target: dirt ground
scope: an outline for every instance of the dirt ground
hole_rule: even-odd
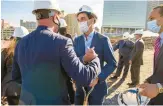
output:
[[[123,80],[122,82],[121,78],[120,78],[116,80],[109,80],[110,75],[107,80],[107,82],[109,87],[108,89],[108,93],[105,100],[104,105],[118,105],[117,98],[119,92],[123,92],[124,90],[129,88],[127,84],[127,83],[131,82],[130,71],[130,69],[127,77],[124,82]],[[146,50],[145,49],[143,58],[144,60],[144,64],[145,65],[141,66],[140,75],[140,83],[142,83],[146,78],[152,74],[153,58],[153,50]],[[118,52],[115,53],[116,59],[118,59]],[[116,71],[115,69],[114,73]],[[118,60],[117,61],[118,63]]]

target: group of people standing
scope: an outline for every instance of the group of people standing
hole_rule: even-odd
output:
[[[163,105],[163,100],[162,102],[163,94],[163,77],[162,79],[163,71],[163,66],[161,65],[163,60],[163,45],[162,47],[163,41],[163,5],[161,5],[156,7],[155,7],[150,14],[147,24],[147,28],[148,30],[153,32],[154,33],[158,33],[159,35],[156,39],[154,45],[154,49],[153,68],[153,74],[149,77],[141,84],[140,83],[140,66],[143,65],[143,59],[144,43],[142,39],[143,31],[140,30],[136,31],[134,35],[135,35],[136,41],[134,45],[135,46],[131,46],[134,44],[129,40],[121,40],[116,44],[113,46],[114,50],[119,49],[119,60],[118,67],[116,73],[111,79],[117,79],[120,75],[123,66],[125,67],[123,76],[122,77],[123,80],[126,76],[128,72],[128,66],[131,65],[130,71],[131,73],[131,80],[132,82],[127,84],[131,87],[135,87],[136,86],[139,90],[139,94],[140,94],[149,98],[150,98],[148,105]],[[125,54],[128,53],[128,55]]]
[[[143,59],[144,43],[141,38],[143,34],[141,31],[136,31],[135,34],[136,40],[137,38],[135,45],[132,41],[126,40],[120,40],[116,45],[112,47],[109,38],[105,36],[94,30],[94,25],[96,22],[98,17],[89,6],[85,5],[82,6],[77,13],[77,18],[79,25],[80,30],[83,34],[79,36],[72,40],[71,35],[67,34],[66,27],[67,26],[59,16],[60,12],[58,6],[54,0],[48,0],[46,1],[34,1],[34,8],[32,12],[36,17],[38,25],[37,29],[32,32],[27,34],[23,27],[18,27],[20,33],[16,33],[17,36],[13,39],[14,43],[15,44],[11,45],[12,49],[7,49],[7,54],[4,49],[4,56],[1,61],[4,59],[3,70],[8,70],[4,72],[9,74],[9,80],[4,84],[5,88],[2,84],[3,97],[7,96],[8,103],[12,105],[16,104],[25,105],[68,105],[72,104],[79,105],[83,105],[85,98],[85,93],[92,91],[87,101],[87,104],[92,105],[102,105],[106,95],[108,86],[105,81],[109,75],[111,75],[117,66],[117,65],[114,55],[115,50],[119,49],[119,61],[117,70],[116,74],[113,78],[119,77],[123,66],[125,66],[125,72],[123,76],[124,80],[127,75],[130,63],[131,65],[131,72],[132,82],[128,85],[134,86],[139,84],[140,67],[143,63]],[[160,86],[163,82],[162,78],[158,78],[156,79],[155,75],[161,76],[163,68],[161,65],[162,58],[160,54],[155,67],[160,67],[155,69],[155,73],[150,77],[150,81],[147,86],[144,84],[139,85],[140,88],[143,88],[141,94],[150,97],[150,92],[148,92],[148,86],[153,86],[149,83],[155,84],[159,82]],[[162,13],[163,7],[161,6],[155,9],[160,9],[160,17],[152,17],[155,21],[159,20],[157,25],[161,26],[160,31],[160,35],[163,31],[162,28],[163,24]],[[157,92],[157,95],[152,97],[152,104],[163,104],[162,101],[156,101],[162,97],[162,94]],[[71,81],[72,79],[76,86],[76,90],[74,93],[73,90]],[[5,73],[3,78],[2,76],[2,82],[7,75]]]
[[[125,34],[123,35],[123,39],[118,41],[118,42],[113,45],[113,48],[115,52],[118,48],[119,50],[119,60],[117,70],[115,74],[111,79],[118,79],[116,78],[120,77],[121,73],[124,67],[123,77],[122,75],[122,80],[125,80],[126,76],[127,77],[129,69],[130,67],[131,76],[131,81],[133,82],[129,83],[128,82],[129,87],[134,87],[140,83],[140,68],[142,64],[143,66],[143,59],[144,45],[144,41],[142,39],[143,34],[143,30],[137,30],[137,32],[136,30],[134,34],[136,39],[136,40],[135,44],[134,42],[130,40],[130,36],[129,34]],[[131,65],[131,69],[130,66],[130,64]]]

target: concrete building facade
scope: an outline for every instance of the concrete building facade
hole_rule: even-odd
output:
[[[151,0],[147,1],[147,0],[138,1],[134,0],[122,1],[116,1],[118,0],[112,1],[114,0],[110,1],[106,0],[104,2],[103,19],[102,29],[102,33],[105,33],[109,35],[121,35],[125,32],[129,32],[132,33],[136,30],[141,29],[146,29],[146,25],[149,15],[149,14],[153,8],[161,4],[163,1],[159,0]]]
[[[28,21],[20,20],[20,26],[23,26],[28,29],[29,32],[31,32],[36,29],[37,25],[36,22]]]
[[[79,35],[81,34],[77,20],[76,15],[77,14],[67,14],[64,19],[65,19],[66,22],[68,26],[67,27],[67,32],[73,36],[76,34]]]

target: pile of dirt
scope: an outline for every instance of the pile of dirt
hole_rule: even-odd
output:
[[[148,49],[153,49],[154,45],[154,43],[157,37],[144,37],[143,39],[145,44],[145,48]]]

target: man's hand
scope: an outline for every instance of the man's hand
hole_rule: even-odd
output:
[[[132,63],[132,61],[130,59],[129,62],[130,66]]]
[[[8,104],[7,101],[7,97],[2,96],[1,99],[1,104],[3,105],[7,105]]]
[[[146,83],[138,85],[138,88],[142,89],[140,91],[140,93],[141,95],[146,96],[150,98],[154,98],[155,97],[159,94],[159,90],[156,84],[153,84]]]
[[[88,86],[93,87],[97,84],[99,79],[97,77],[96,79],[92,81],[92,83]]]
[[[97,55],[94,50],[94,46],[93,48],[89,48],[83,58],[84,63],[85,62],[89,62],[93,60],[93,59],[97,57]]]

